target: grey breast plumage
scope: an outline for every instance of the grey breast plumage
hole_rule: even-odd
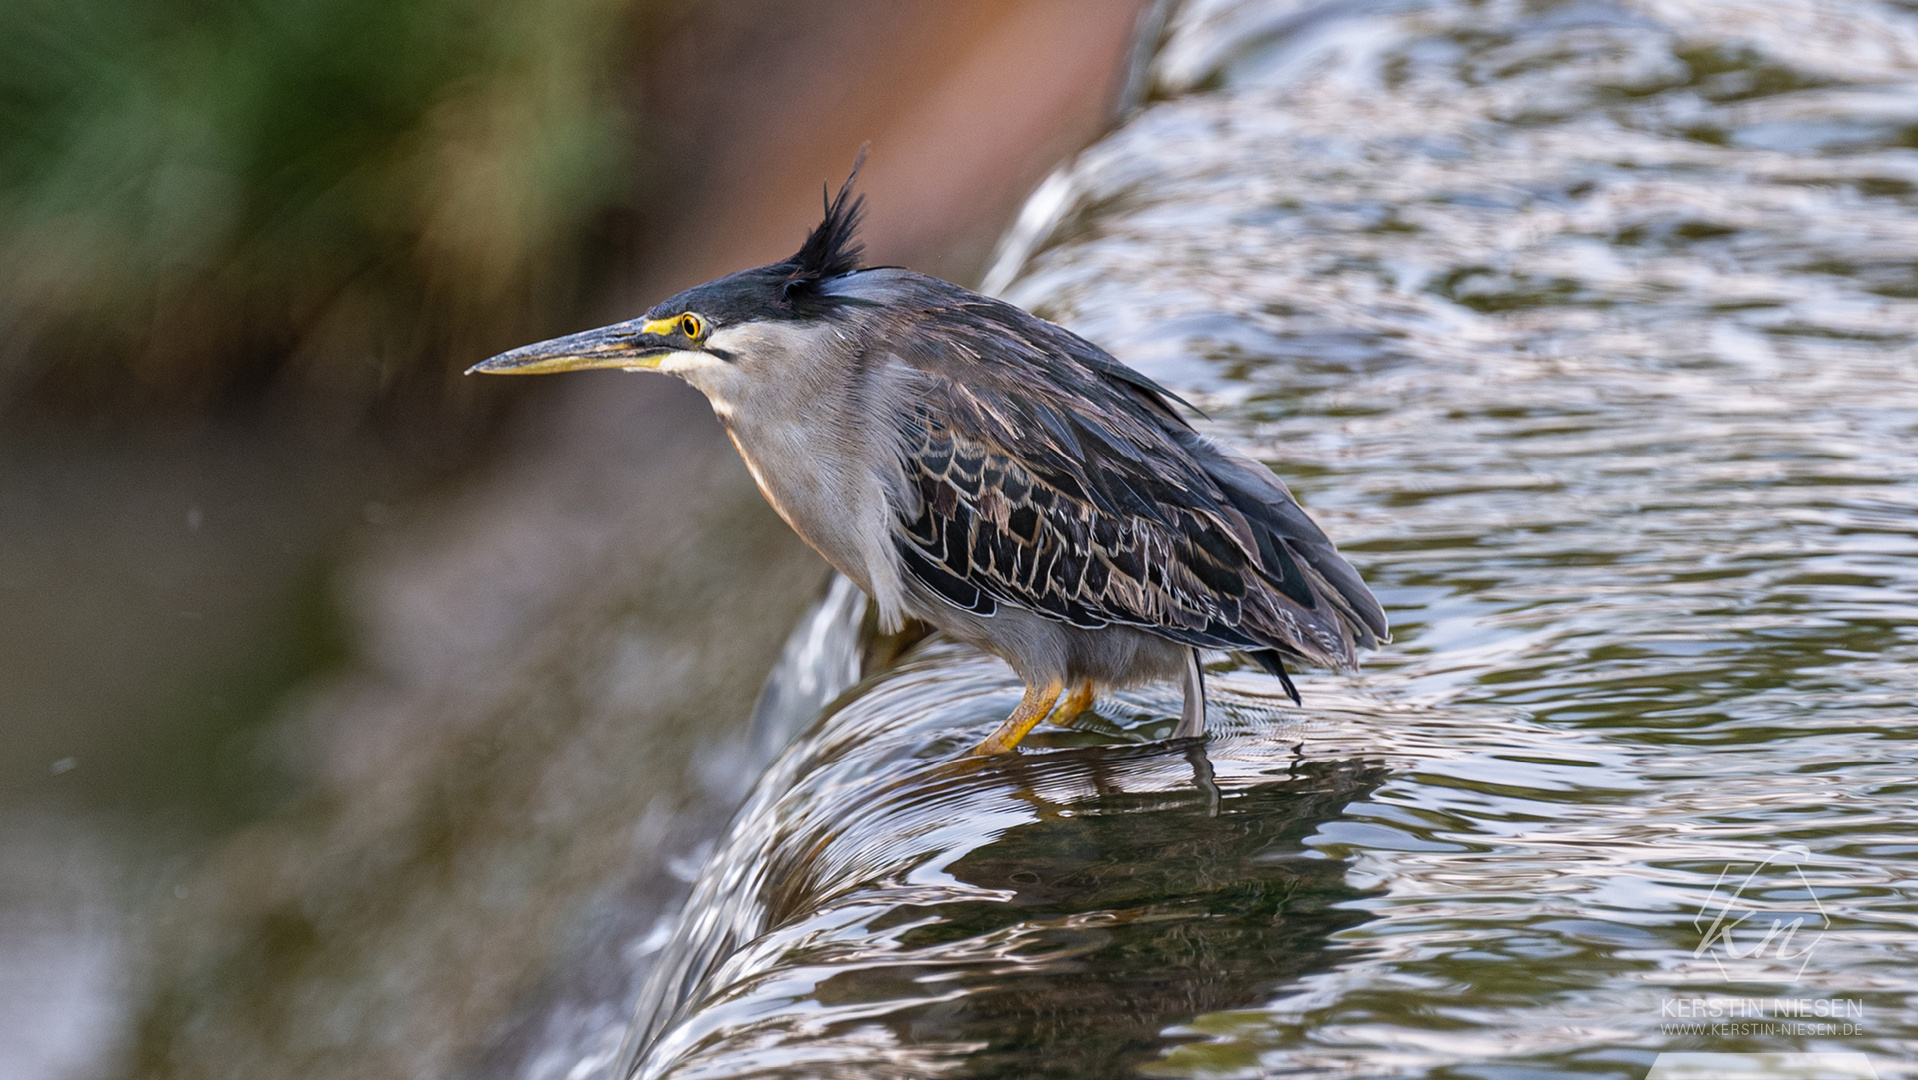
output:
[[[1079,628],[1131,625],[1191,646],[1246,651],[1276,669],[1276,653],[1338,668],[1353,664],[1356,646],[1372,647],[1388,636],[1384,612],[1359,577],[1268,468],[1215,446],[1178,416],[1161,387],[1078,336],[1007,304],[928,278],[904,274],[914,327],[887,343],[893,356],[916,373],[915,388],[896,409],[901,460],[912,498],[894,523],[894,542],[905,571],[948,603],[983,616],[1009,604]]]

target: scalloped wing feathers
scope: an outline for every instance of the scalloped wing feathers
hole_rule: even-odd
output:
[[[1082,339],[1011,306],[921,277],[922,290],[914,331],[887,342],[894,354],[917,372],[922,384],[898,417],[901,460],[916,503],[896,521],[895,544],[907,571],[947,602],[984,616],[1006,603],[1078,627],[1135,626],[1186,644],[1257,652],[1270,649],[1336,668],[1355,664],[1355,645],[1371,646],[1386,634],[1383,612],[1356,574],[1268,469],[1213,446],[1171,411],[1161,388]]]

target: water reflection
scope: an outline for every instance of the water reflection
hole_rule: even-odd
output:
[[[1041,752],[1006,762],[953,757],[997,721],[1020,687],[1005,666],[944,642],[931,642],[864,686],[787,754],[713,858],[652,992],[645,1076],[812,1075],[828,1063],[836,1075],[892,1075],[898,1070],[1000,1076],[1043,1058],[1050,1076],[1117,1076],[1178,1042],[1165,1028],[1200,1012],[1254,1005],[1290,976],[1328,966],[1330,936],[1364,920],[1342,862],[1305,844],[1386,777],[1379,762],[1301,757],[1294,744],[1272,738],[1282,701],[1256,684],[1227,686],[1215,700],[1224,724],[1208,746],[1161,741],[1178,710],[1156,694],[1114,701],[1086,732],[1058,730],[1035,738]]]
[[[1343,861],[1317,857],[1302,842],[1378,783],[1384,771],[1350,762],[1305,762],[1284,782],[1252,786],[1214,798],[1204,790],[1148,795],[1123,792],[1124,760],[1100,761],[1105,751],[1089,751],[1088,778],[1106,793],[1082,803],[1046,808],[1047,819],[1017,827],[959,859],[948,871],[961,882],[1011,895],[1009,900],[935,905],[894,917],[928,920],[900,944],[936,954],[906,968],[916,982],[966,988],[966,996],[924,1007],[893,1022],[902,1042],[979,1043],[961,1072],[966,1075],[1011,1075],[1044,1060],[1048,1076],[1121,1076],[1179,1041],[1164,1029],[1195,1014],[1259,1004],[1289,977],[1330,965],[1329,937],[1365,917],[1342,903],[1361,895],[1346,884]],[[957,939],[993,940],[1000,964],[968,965]]]

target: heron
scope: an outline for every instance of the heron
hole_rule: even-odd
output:
[[[1197,738],[1206,730],[1203,650],[1237,651],[1276,677],[1295,706],[1301,702],[1287,660],[1343,670],[1390,637],[1385,611],[1357,573],[1269,467],[1202,434],[1177,408],[1184,401],[1089,340],[1011,304],[905,268],[865,265],[857,233],[866,200],[853,195],[857,164],[794,256],[683,290],[635,319],[514,349],[474,365],[468,373],[537,374],[593,369],[651,370],[678,377],[704,394],[766,500],[800,537],[866,593],[888,632],[912,618],[1006,661],[1025,685],[1017,708],[972,752],[1008,755],[1041,720],[1071,721],[1106,691],[1152,682],[1182,681],[1184,704],[1172,738]]]

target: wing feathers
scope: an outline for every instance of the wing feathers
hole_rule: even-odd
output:
[[[920,309],[924,323],[892,357],[915,371],[918,383],[897,417],[900,459],[917,505],[901,508],[894,536],[906,570],[939,596],[966,610],[989,615],[1003,602],[1078,626],[1133,625],[1190,645],[1296,656],[1328,666],[1350,666],[1358,644],[1371,645],[1386,636],[1384,613],[1358,576],[1268,469],[1213,445],[1174,414],[1162,389],[1074,335],[1016,309],[928,279],[927,291],[950,290]]]
[[[1304,587],[1293,552],[1313,570],[1337,605],[1351,617],[1362,644],[1369,648],[1390,639],[1388,622],[1381,606],[1357,573],[1298,504],[1280,479],[1263,465],[1247,457],[1221,448],[1195,433],[1179,439],[1205,471],[1217,481],[1229,498],[1257,523],[1263,557],[1268,545],[1274,549],[1267,565],[1275,558],[1289,569],[1286,580]]]

